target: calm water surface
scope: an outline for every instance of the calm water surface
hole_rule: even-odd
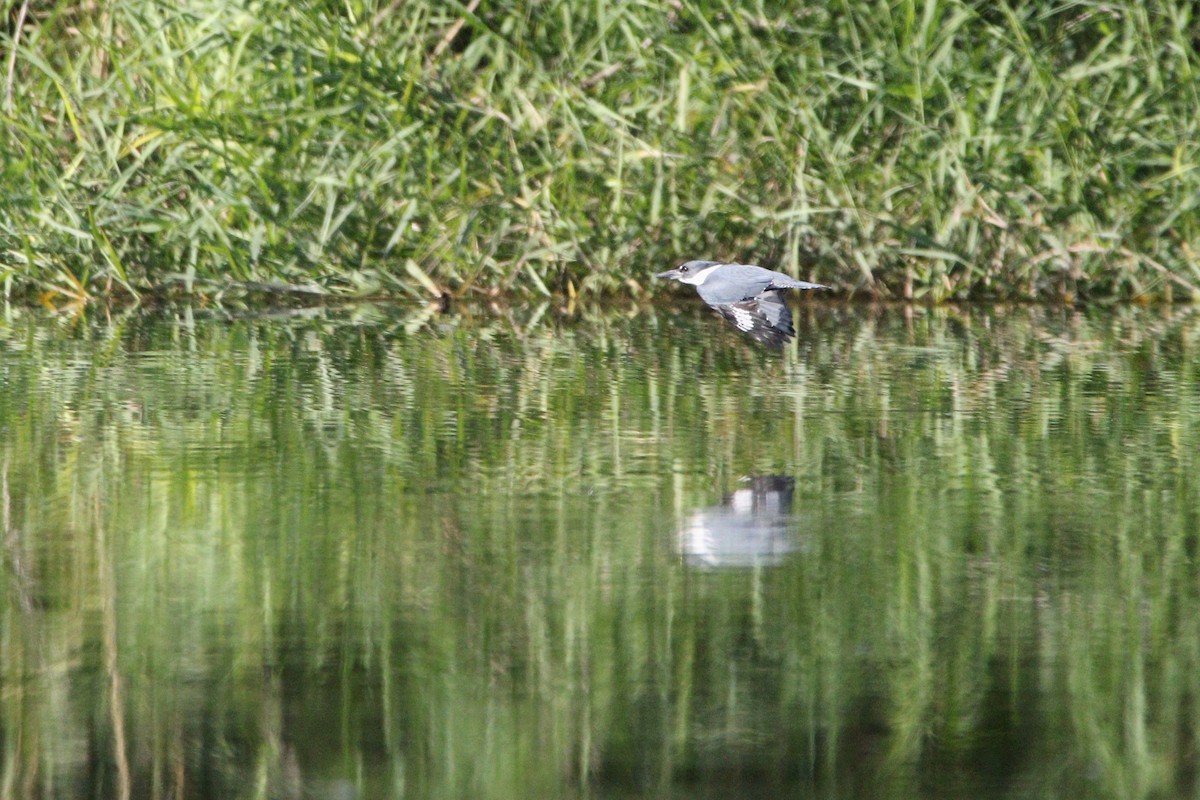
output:
[[[821,798],[1196,797],[1200,740],[1200,314],[1191,309],[1010,309],[874,310],[805,305],[799,313],[800,344],[780,355],[761,350],[697,308],[573,316],[537,311],[426,318],[411,310],[373,307],[237,320],[201,311],[77,318],[9,308],[0,315],[0,796],[62,798]]]

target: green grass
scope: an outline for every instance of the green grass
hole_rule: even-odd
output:
[[[460,3],[155,1],[23,4],[6,0],[2,50],[8,67],[0,182],[0,275],[7,295],[76,298],[252,291],[357,294],[553,295],[645,292],[650,272],[692,256],[745,260],[773,266],[862,295],[927,299],[1129,297],[1192,299],[1200,292],[1200,169],[1199,23],[1189,2],[836,2],[816,4],[627,0]]]

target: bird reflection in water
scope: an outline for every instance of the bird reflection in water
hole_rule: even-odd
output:
[[[721,504],[696,510],[691,513],[679,536],[680,551],[687,565],[705,568],[721,568],[767,566],[778,564],[799,547],[793,532],[792,502],[794,486],[793,477],[778,475],[743,477],[745,486],[724,497]]]

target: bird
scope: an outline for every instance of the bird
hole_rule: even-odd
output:
[[[795,336],[791,314],[786,302],[784,291],[788,289],[829,289],[827,286],[795,279],[783,273],[753,265],[701,260],[691,260],[673,269],[656,274],[655,278],[673,280],[695,286],[701,299],[735,327],[765,345],[780,348]]]

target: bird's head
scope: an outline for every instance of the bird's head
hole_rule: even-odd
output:
[[[704,278],[699,276],[708,268],[720,264],[721,262],[701,260],[694,260],[685,263],[673,269],[656,274],[655,278],[674,280],[684,283],[696,285],[702,282]]]

